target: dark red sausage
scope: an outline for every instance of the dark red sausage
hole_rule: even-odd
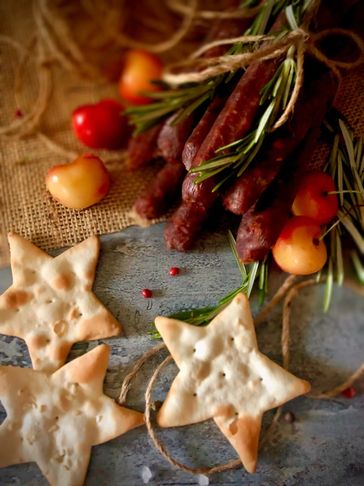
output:
[[[174,221],[174,225],[167,224],[164,235],[167,247],[170,249],[175,249],[181,251],[185,251],[191,248],[195,239],[191,239],[191,234],[195,234],[200,229],[201,221],[206,219],[206,211],[204,207],[198,204],[192,203],[193,204],[184,203],[176,210],[173,216]],[[178,232],[174,231],[177,226],[179,228]]]
[[[159,217],[168,209],[169,205],[177,199],[180,193],[179,191],[181,183],[185,174],[185,167],[181,164],[167,163],[159,172],[150,187],[138,197],[133,207],[133,211],[140,217],[144,219],[151,219]]]
[[[167,121],[165,121],[158,137],[157,144],[160,155],[169,163],[181,163],[182,152],[186,141],[191,133],[195,123],[195,116],[192,114],[177,124],[173,125],[173,121],[179,114],[179,112],[170,117]]]
[[[244,136],[250,128],[259,108],[261,90],[274,74],[280,59],[253,63],[249,66],[236,85],[199,148],[191,163],[191,167],[197,167],[214,156],[217,149],[234,141]],[[168,247],[184,250],[191,246],[207,216],[210,208],[219,195],[218,192],[210,193],[216,183],[213,177],[198,184],[194,184],[197,174],[188,174],[183,184],[182,197],[182,205],[195,203],[204,208],[199,214],[199,223],[189,227],[187,216],[183,219],[180,215],[189,213],[180,208],[178,218],[173,215],[167,226],[165,233],[165,240]],[[284,15],[280,15],[272,26],[271,31],[279,30],[286,21]],[[190,232],[187,246],[178,243],[179,239],[186,241],[186,231],[187,227]]]
[[[312,124],[322,120],[334,93],[330,73],[326,72],[315,79],[307,66],[307,75],[302,95],[299,100],[289,123],[276,132],[275,138],[267,145],[256,163],[251,167],[228,189],[223,198],[224,207],[235,214],[242,215],[256,202],[264,191],[279,173],[284,163],[292,154],[306,136]]]
[[[322,66],[317,66],[315,73],[325,81],[321,87],[325,88],[321,93],[322,103],[320,109],[312,120],[311,127],[304,141],[291,156],[278,177],[263,193],[256,205],[252,206],[243,216],[240,223],[236,240],[238,254],[243,262],[249,262],[261,260],[266,256],[275,243],[284,225],[288,219],[298,184],[304,172],[310,168],[312,155],[315,149],[320,132],[320,127],[326,112],[333,100],[338,86],[337,81],[328,71],[322,73]]]
[[[269,80],[275,72],[277,60],[261,63],[253,64],[249,67],[228,99],[194,158],[191,166],[197,166],[214,156],[216,150],[220,147],[226,145],[239,138],[244,136],[250,128],[259,107],[260,93],[261,89]],[[203,223],[207,217],[209,209],[220,194],[211,191],[216,183],[213,177],[198,184],[193,183],[198,174],[188,174],[185,179],[182,190],[182,203],[177,214],[172,217],[166,228],[165,235],[165,240],[168,247],[183,250],[191,247]],[[184,205],[190,206],[196,203],[204,209],[198,213],[199,219],[199,224],[190,225],[188,220],[189,212],[183,209]],[[189,237],[185,236],[189,231]]]
[[[146,131],[136,136],[131,138],[128,145],[127,153],[128,161],[127,163],[130,170],[136,170],[145,166],[148,165],[155,155],[157,139],[160,131],[162,127],[162,123],[150,128]]]
[[[289,217],[291,208],[295,195],[297,186],[303,174],[310,166],[310,160],[315,149],[320,130],[320,124],[317,124],[310,132],[303,147],[298,149],[290,161],[291,165],[290,169],[280,178],[276,179],[267,189],[258,202],[256,206],[251,207],[243,216],[240,223],[236,239],[237,251],[241,261],[246,263],[250,262],[263,260],[275,243],[284,225]]]
[[[211,127],[215,121],[225,102],[226,97],[220,96],[215,96],[206,109],[206,110],[189,137],[183,149],[182,156],[182,161],[188,171],[191,168],[192,162],[202,143],[206,137]]]

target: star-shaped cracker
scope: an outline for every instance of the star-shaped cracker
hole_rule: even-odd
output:
[[[248,472],[254,472],[256,467],[259,437],[263,413],[309,391],[310,387],[309,383],[294,376],[266,357],[258,349],[254,325],[247,298],[244,294],[239,294],[207,327],[198,327],[173,319],[162,317],[156,317],[156,326],[180,370],[157,417],[158,424],[163,427],[188,425],[213,418],[220,429],[238,453],[243,464]]]
[[[25,239],[11,232],[8,237],[10,247],[11,265],[13,284],[0,297],[0,334],[20,337],[26,341],[34,369],[53,371],[59,368],[64,363],[72,345],[79,341],[98,339],[118,335],[121,330],[120,324],[93,294],[92,288],[99,251],[99,242],[97,237],[93,236],[53,258]]]
[[[144,423],[143,414],[117,405],[112,399],[103,394],[103,382],[108,363],[109,347],[104,344],[70,362],[52,374],[27,368],[0,366],[0,398],[8,415],[0,427],[0,467],[29,462],[36,462],[44,475],[52,485],[63,486],[83,485],[90,457],[91,447],[112,439]]]

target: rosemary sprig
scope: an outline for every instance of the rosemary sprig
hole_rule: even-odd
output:
[[[187,322],[197,326],[206,325],[220,313],[224,307],[232,301],[236,295],[243,292],[249,297],[257,281],[260,295],[260,302],[263,302],[268,286],[268,265],[266,261],[253,263],[245,266],[240,260],[237,253],[235,241],[231,232],[229,230],[228,237],[230,247],[237,264],[242,280],[241,285],[230,292],[218,301],[217,306],[209,306],[196,309],[179,311],[169,316],[169,317]],[[148,333],[152,339],[159,339],[160,336],[157,330],[154,329]]]
[[[285,60],[281,63],[273,77],[264,87],[261,93],[260,106],[260,112],[256,120],[254,128],[243,138],[223,147],[219,148],[215,157],[190,170],[190,172],[199,174],[194,181],[197,184],[213,176],[220,174],[219,182],[214,186],[213,191],[217,190],[229,179],[236,177],[240,177],[243,173],[255,159],[259,152],[270,130],[283,112],[287,105],[291,93],[295,83],[296,73],[296,63],[294,57],[295,48],[291,47]]]
[[[295,48],[292,46],[287,53],[286,59],[281,63],[273,77],[264,87],[261,92],[260,109],[251,131],[243,138],[218,149],[215,156],[211,159],[190,170],[190,172],[198,174],[194,181],[196,185],[211,177],[219,175],[218,181],[212,192],[216,191],[230,179],[236,177],[240,177],[244,172],[257,157],[266,138],[274,125],[286,108],[294,87],[296,80],[297,67],[295,57]],[[283,0],[270,5],[271,9],[270,13],[273,14],[277,11],[285,10],[288,26],[275,35],[285,35],[290,29],[294,30],[299,27],[307,10],[312,5],[312,0],[294,0],[288,4]],[[265,25],[263,17],[260,21]]]
[[[217,89],[232,79],[234,73],[223,74],[200,83],[191,83],[176,89],[166,86],[163,91],[145,94],[156,101],[148,105],[129,108],[126,112],[135,128],[134,135],[141,133],[156,124],[167,118],[173,114],[178,113],[173,123],[177,124],[203,105],[208,101],[212,99]],[[244,34],[249,35],[260,35],[265,34],[275,19],[284,8],[291,4],[292,0],[265,0],[262,5],[260,10],[249,29],[246,30]],[[237,42],[226,53],[231,55],[240,54],[251,46]],[[248,0],[247,2],[243,2],[241,6],[245,8],[256,5],[255,0]],[[303,4],[304,0],[293,0],[293,4]],[[294,9],[298,11],[296,5]]]
[[[330,131],[336,133],[331,152],[325,170],[330,173],[334,180],[338,189],[339,209],[336,220],[326,232],[329,236],[328,253],[328,263],[321,275],[326,275],[326,285],[324,303],[324,310],[327,311],[331,303],[333,291],[333,282],[342,285],[344,276],[343,239],[350,239],[355,248],[351,253],[351,257],[354,269],[360,283],[364,285],[364,266],[359,256],[364,254],[364,191],[363,187],[364,167],[363,137],[355,138],[352,131],[343,120],[339,118],[336,127],[329,126]]]

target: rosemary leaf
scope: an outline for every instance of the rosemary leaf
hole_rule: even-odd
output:
[[[230,247],[241,275],[242,279],[243,283],[244,282],[247,276],[247,272],[245,266],[241,261],[238,255],[236,247],[236,242],[231,231],[229,229],[228,234],[228,240]]]
[[[244,142],[245,138],[241,139],[239,139],[231,143],[221,147],[216,150],[216,152],[217,154],[228,149],[234,148]]]
[[[298,28],[297,22],[295,16],[293,9],[293,5],[291,4],[285,8],[285,12],[287,20],[291,29],[293,30],[297,30]]]
[[[354,268],[359,281],[363,286],[364,284],[364,266],[361,262],[360,258],[357,252],[356,251],[352,251],[351,253],[351,257]]]
[[[219,173],[225,169],[222,167],[221,167],[214,170],[212,170],[201,172],[201,175],[200,175],[193,180],[194,184],[198,184],[202,182]]]
[[[331,302],[333,291],[333,265],[332,260],[330,257],[328,266],[326,282],[324,294],[324,303],[323,308],[324,312],[327,312],[329,308]]]
[[[341,207],[344,203],[344,195],[342,191],[343,191],[343,164],[342,160],[341,151],[338,151],[337,158],[337,175],[338,187],[340,203]]]
[[[338,228],[334,233],[335,237],[336,249],[336,281],[340,287],[341,286],[342,286],[344,279],[344,265],[343,260],[342,247],[340,235]]]
[[[260,149],[262,144],[263,144],[264,138],[265,137],[261,136],[255,148],[248,158],[247,157],[246,161],[241,167],[237,174],[237,177],[240,177],[246,169],[247,169],[258,153]]]
[[[207,163],[205,163],[201,166],[195,167],[190,170],[190,173],[202,173],[206,171],[209,171],[216,168],[226,166],[224,165],[229,165],[233,162],[236,161],[236,157],[218,157],[220,158],[211,159],[211,161]]]
[[[251,266],[250,271],[248,275],[247,285],[247,289],[246,293],[248,297],[249,298],[251,294],[255,281],[260,263],[261,262],[255,262],[251,264]]]
[[[285,88],[284,94],[282,100],[282,106],[283,110],[286,108],[288,101],[292,88],[292,84],[297,71],[296,67],[296,63],[292,60],[286,60],[289,61],[289,71]]]
[[[267,126],[271,115],[275,105],[273,101],[272,101],[265,111],[260,120],[259,121],[255,134],[253,141],[256,143],[262,135],[264,130],[267,129]]]
[[[176,125],[184,120],[189,116],[198,108],[202,105],[209,99],[211,99],[212,95],[213,94],[208,92],[197,99],[184,109],[181,112],[173,121],[172,125]]]
[[[350,217],[346,214],[341,211],[338,212],[338,217],[340,218],[341,222],[349,233],[353,239],[357,246],[361,254],[364,254],[364,239],[363,237],[353,223]]]
[[[233,174],[229,173],[217,183],[212,190],[212,192],[215,192],[219,190],[221,186],[223,186],[227,181],[233,177]]]

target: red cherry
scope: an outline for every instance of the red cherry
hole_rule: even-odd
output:
[[[176,276],[180,273],[180,269],[177,267],[171,267],[169,271],[169,274],[172,276]]]
[[[151,298],[152,296],[152,291],[149,289],[146,288],[142,290],[141,293],[144,298]]]
[[[130,132],[127,119],[123,114],[123,106],[115,100],[109,99],[105,99],[95,104],[83,105],[74,110],[72,117],[72,124],[76,136],[82,143],[88,147],[98,149],[117,149],[123,147]]]
[[[343,390],[341,394],[347,398],[353,398],[357,393],[356,389],[354,387],[350,387],[344,390]]]
[[[312,218],[321,224],[326,224],[335,217],[338,211],[338,200],[336,194],[328,194],[329,192],[336,191],[335,184],[331,176],[321,171],[315,170],[305,174],[300,182],[295,199],[292,206],[292,211],[295,216],[307,216]]]

